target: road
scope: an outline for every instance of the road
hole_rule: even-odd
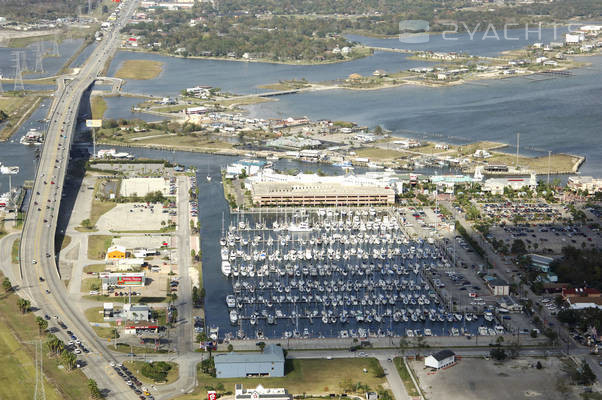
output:
[[[111,354],[98,339],[85,318],[68,299],[65,287],[58,272],[54,249],[54,241],[61,199],[69,158],[69,152],[77,124],[79,104],[83,94],[91,85],[119,46],[119,31],[127,22],[137,5],[137,0],[129,0],[124,5],[118,19],[77,74],[59,78],[50,113],[50,122],[35,177],[32,199],[26,218],[21,238],[20,257],[20,272],[22,283],[19,295],[29,298],[34,307],[63,321],[92,352],[84,358],[87,364],[83,369],[88,376],[96,380],[100,388],[107,391],[110,398],[121,399],[136,399],[135,395],[123,381],[112,376],[108,363],[114,359]]]
[[[558,336],[560,345],[559,348],[566,351],[566,354],[579,355],[587,362],[597,377],[598,382],[602,382],[602,368],[599,364],[599,358],[590,354],[588,349],[575,342],[564,325],[559,322],[544,306],[539,309],[536,307],[533,308],[546,327],[551,326],[547,323],[554,321],[553,326]],[[466,220],[464,216],[456,210],[450,202],[441,202],[452,214],[454,218],[462,224],[469,235],[479,243],[485,252],[485,259],[492,265],[496,272],[500,277],[508,282],[512,282],[519,283],[518,278],[515,279],[508,270],[508,266],[501,261],[501,257],[497,254],[488,241],[482,239],[481,235],[473,229],[471,224]],[[528,286],[523,285],[523,295],[531,300],[534,305],[540,301],[540,298],[532,292]]]

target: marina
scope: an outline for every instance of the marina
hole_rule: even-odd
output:
[[[228,280],[230,288],[224,299],[231,326],[220,326],[223,337],[240,339],[329,337],[352,338],[403,336],[426,336],[495,335],[503,332],[503,327],[497,326],[492,313],[453,312],[431,285],[427,276],[431,270],[449,268],[449,260],[431,241],[411,240],[404,230],[405,219],[392,208],[333,208],[329,209],[296,209],[289,214],[282,212],[236,214],[228,226],[222,229],[219,266],[222,278]]]

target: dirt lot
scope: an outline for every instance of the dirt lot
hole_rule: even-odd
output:
[[[153,205],[146,207],[144,203],[128,203],[126,204],[119,204],[114,208],[101,216],[96,225],[99,230],[122,231],[157,231],[166,226],[171,217],[167,214],[162,212],[162,207],[159,205]],[[165,225],[160,224],[165,220]]]
[[[556,358],[529,358],[510,360],[500,363],[490,360],[467,358],[459,361],[457,365],[445,370],[441,370],[434,373],[429,369],[424,369],[424,361],[412,361],[411,366],[419,381],[426,398],[433,400],[478,400],[485,399],[506,400],[529,399],[552,400],[560,400],[579,399],[578,395],[568,386],[568,392],[562,394],[556,382],[562,382],[564,375],[561,369],[562,361]],[[539,360],[544,367],[540,370],[532,367]]]
[[[163,178],[128,178],[121,181],[120,194],[123,196],[132,196],[135,194],[139,196],[144,196],[148,193],[160,191],[165,195],[169,195],[169,181],[167,181]]]

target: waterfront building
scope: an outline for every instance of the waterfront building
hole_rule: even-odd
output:
[[[509,284],[507,281],[497,278],[494,279],[489,281],[488,280],[487,284],[494,296],[509,296],[510,288]]]
[[[284,388],[265,388],[261,385],[259,385],[253,389],[244,389],[242,384],[235,384],[235,400],[292,400],[292,395]]]
[[[268,141],[266,142],[266,146],[275,148],[290,149],[310,149],[315,148],[321,145],[321,141],[315,139],[305,138],[300,138],[289,136],[282,136],[282,137]]]
[[[567,187],[574,191],[581,190],[585,191],[589,194],[593,194],[602,191],[602,179],[589,176],[572,176],[568,178]]]
[[[443,368],[452,364],[455,363],[455,353],[450,350],[442,350],[429,356],[424,359],[425,367],[429,367],[437,369]]]
[[[395,203],[395,193],[393,189],[370,186],[353,186],[331,183],[316,182],[312,184],[308,183],[293,183],[259,182],[253,184],[251,190],[253,203],[259,206],[279,206],[298,205],[307,206],[320,205],[347,206],[390,205]]]
[[[263,168],[266,164],[266,162],[261,160],[256,160],[244,159],[231,164],[226,167],[226,178],[233,178],[238,176],[244,173],[248,176],[252,176],[258,174]]]
[[[273,344],[267,344],[262,353],[237,353],[219,354],[214,357],[214,361],[217,378],[238,378],[258,376],[271,377],[284,377],[284,367],[285,359],[283,351],[281,347]]]

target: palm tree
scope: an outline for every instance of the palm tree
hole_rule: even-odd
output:
[[[7,277],[5,277],[2,283],[3,288],[5,291],[6,292],[12,291],[12,285],[10,281]]]
[[[38,326],[39,331],[39,335],[41,335],[43,331],[45,331],[48,327],[48,322],[43,318],[39,316],[37,317],[36,318],[36,322]]]
[[[61,360],[65,366],[69,371],[73,369],[75,365],[77,359],[75,355],[69,351],[65,350],[63,350],[61,354]]]
[[[17,305],[19,309],[22,313],[25,313],[29,311],[30,309],[31,304],[30,301],[25,299],[19,298],[17,301]]]

